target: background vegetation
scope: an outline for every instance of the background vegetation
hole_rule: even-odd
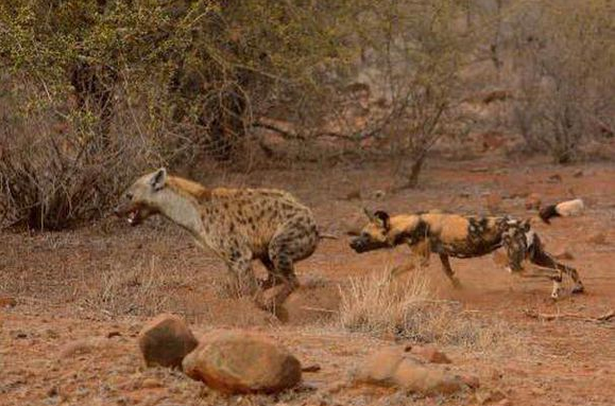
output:
[[[23,224],[32,229],[60,229],[103,214],[130,180],[143,171],[157,165],[188,166],[207,161],[224,171],[249,164],[255,159],[311,159],[307,151],[333,150],[361,160],[384,155],[396,163],[403,187],[414,187],[430,151],[441,142],[458,142],[474,133],[494,131],[521,138],[523,151],[549,153],[558,164],[581,158],[584,145],[611,137],[615,128],[615,41],[615,10],[610,0],[572,1],[454,0],[340,0],[333,2],[302,0],[267,1],[263,0],[4,0],[0,6],[0,218],[4,224]],[[475,102],[498,105],[498,114],[476,114]]]

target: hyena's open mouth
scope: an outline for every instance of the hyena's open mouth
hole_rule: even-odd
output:
[[[137,208],[128,212],[127,216],[127,220],[130,225],[134,226],[140,223],[140,212],[138,208]]]

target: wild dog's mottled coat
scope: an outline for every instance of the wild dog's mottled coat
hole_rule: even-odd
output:
[[[582,292],[584,288],[575,269],[558,263],[550,254],[546,253],[538,236],[531,228],[529,221],[521,221],[508,216],[500,217],[489,217],[467,216],[434,212],[395,216],[391,217],[382,210],[373,214],[367,213],[370,220],[363,230],[360,236],[351,241],[351,247],[358,253],[405,244],[415,248],[419,244],[427,244],[429,249],[423,249],[423,263],[426,263],[430,252],[437,253],[442,263],[444,272],[455,286],[460,286],[450,265],[449,257],[466,258],[482,256],[504,247],[507,253],[510,272],[519,272],[523,270],[522,262],[526,259],[535,264],[550,269],[550,277],[554,282],[552,297],[557,298],[560,292],[563,273],[569,275],[575,283],[574,293]]]
[[[298,284],[294,269],[294,263],[310,256],[316,248],[319,239],[316,223],[310,209],[299,202],[288,192],[270,189],[208,189],[197,183],[177,177],[168,176],[164,168],[137,180],[126,192],[124,201],[116,210],[116,214],[127,217],[133,226],[154,214],[161,214],[189,231],[200,245],[209,247],[224,261],[244,292],[253,293],[257,285],[251,267],[251,261],[258,258],[269,271],[268,279],[260,284],[264,289],[281,284],[285,285],[265,307],[273,308],[280,305]]]

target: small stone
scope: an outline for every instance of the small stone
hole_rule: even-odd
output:
[[[376,190],[374,193],[374,198],[377,199],[381,199],[385,197],[386,196],[386,192],[383,190]]]
[[[507,398],[504,393],[498,389],[483,389],[476,392],[476,399],[479,404],[483,405],[502,401]]]
[[[142,388],[145,388],[150,389],[162,387],[162,383],[158,380],[154,378],[148,378],[144,379],[141,385]]]
[[[557,174],[552,174],[554,175],[549,176],[548,181],[551,183],[558,183],[562,182],[563,179],[562,179],[561,175]]]
[[[443,364],[450,364],[451,360],[447,356],[447,355],[440,351],[436,348],[432,346],[413,346],[410,351],[410,353],[430,363]]]
[[[119,337],[122,336],[121,332],[117,331],[112,331],[107,334],[107,338]]]
[[[15,298],[11,297],[0,297],[0,308],[9,307],[15,307],[17,304],[17,302]]]
[[[584,171],[582,170],[578,170],[573,173],[573,177],[577,178],[585,176],[584,175]]]
[[[302,372],[306,372],[311,373],[317,372],[321,370],[321,366],[318,364],[313,364],[302,368]]]
[[[361,199],[361,193],[360,189],[356,189],[351,191],[346,195],[345,199],[348,200],[356,200]]]
[[[461,375],[460,377],[464,384],[465,383],[469,388],[474,389],[478,389],[480,386],[480,380],[477,376],[471,375]]]
[[[99,349],[103,347],[104,343],[101,339],[97,338],[88,338],[74,341],[67,344],[63,346],[60,352],[60,357],[65,358],[92,353],[95,349]]]
[[[587,240],[589,243],[601,245],[606,244],[606,235],[602,232],[598,232],[596,233],[591,235]]]
[[[554,258],[564,260],[573,260],[574,258],[573,254],[571,252],[566,249],[562,249],[562,250],[555,252],[553,255]]]

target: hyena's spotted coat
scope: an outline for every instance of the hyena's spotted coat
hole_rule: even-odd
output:
[[[507,253],[510,272],[523,272],[522,262],[526,259],[535,264],[548,270],[548,277],[554,281],[552,297],[557,298],[560,292],[563,274],[569,275],[575,284],[573,293],[579,293],[585,290],[576,269],[559,263],[545,251],[538,235],[531,229],[529,221],[521,221],[508,216],[500,217],[480,217],[434,212],[395,216],[391,217],[382,210],[373,214],[366,212],[370,220],[359,236],[351,241],[351,247],[358,253],[405,244],[409,246],[417,253],[423,256],[423,264],[427,263],[430,253],[437,253],[441,260],[444,272],[454,285],[459,287],[459,283],[450,265],[449,257],[466,258],[483,256],[503,247]]]
[[[299,202],[288,192],[270,189],[208,189],[197,183],[177,177],[169,176],[164,168],[140,178],[125,193],[124,200],[115,211],[118,216],[127,216],[129,223],[135,226],[151,215],[161,214],[190,232],[200,245],[209,247],[226,263],[231,274],[243,292],[251,294],[256,291],[257,283],[251,268],[252,259],[259,259],[268,270],[268,278],[260,283],[262,288],[271,288],[278,285],[283,285],[267,303],[259,301],[260,305],[272,310],[279,306],[299,284],[293,268],[295,263],[310,256],[315,251],[319,238],[316,224],[311,210]]]

